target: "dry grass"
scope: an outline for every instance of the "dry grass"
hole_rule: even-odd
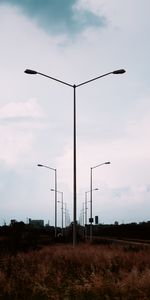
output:
[[[74,250],[71,246],[61,245],[46,247],[39,251],[34,251],[24,254],[18,254],[15,256],[8,256],[3,258],[0,267],[0,299],[27,300],[33,299],[34,300],[60,300],[101,299],[107,300],[118,299],[124,300],[128,299],[135,300],[150,300],[150,248],[140,249],[135,249],[132,251],[121,246],[96,246],[88,245],[77,246]]]

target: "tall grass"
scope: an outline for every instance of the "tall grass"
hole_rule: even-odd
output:
[[[87,245],[76,246],[75,250],[72,246],[61,245],[46,247],[39,251],[34,251],[24,254],[20,253],[15,256],[4,256],[0,264],[0,299],[15,300],[54,300],[70,300],[90,299],[94,300],[101,299],[109,300],[116,299],[146,300],[150,300],[150,248],[140,249],[132,249],[121,246],[97,246],[85,244]]]

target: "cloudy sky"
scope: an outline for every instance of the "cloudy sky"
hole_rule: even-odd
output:
[[[149,137],[150,119],[150,89],[149,78],[150,62],[149,58],[150,48],[149,32],[150,28],[150,20],[149,16],[150,6],[149,0],[112,0],[0,0],[0,144],[0,224],[9,223],[10,219],[22,220],[26,222],[27,218],[49,220],[50,224],[54,224],[54,193],[49,190],[54,187],[54,172],[45,168],[37,168],[37,162],[57,169],[58,175],[58,189],[64,192],[64,200],[67,205],[72,220],[73,205],[73,89],[38,75],[28,75],[23,72],[27,68],[33,69],[72,84],[76,84],[111,71],[122,68],[126,69],[126,73],[121,75],[110,75],[88,84],[77,89],[77,202],[78,220],[85,197],[85,192],[90,189],[90,167],[106,161],[111,161],[111,165],[104,165],[93,170],[93,188],[100,188],[93,193],[93,215],[99,215],[99,222],[105,223],[122,222],[137,222],[150,220],[150,141]],[[58,202],[58,223],[60,224],[60,206]]]

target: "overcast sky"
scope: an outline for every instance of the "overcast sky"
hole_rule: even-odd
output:
[[[149,79],[150,61],[149,57],[150,49],[149,33],[150,29],[150,4],[149,0],[53,0],[0,0],[0,126],[0,224],[9,223],[10,219],[22,220],[26,222],[27,218],[49,220],[50,224],[54,224],[54,193],[49,190],[54,187],[54,172],[45,168],[38,168],[36,164],[40,163],[57,169],[58,175],[58,190],[64,191],[64,200],[67,204],[71,219],[73,208],[73,89],[38,75],[28,75],[23,72],[27,68],[33,69],[72,84],[76,84],[111,71],[122,68],[126,69],[126,73],[121,75],[110,75],[88,84],[77,89],[77,202],[78,220],[85,197],[85,192],[90,189],[90,167],[109,160],[111,165],[104,165],[93,170],[93,188],[100,188],[93,193],[93,216],[98,215],[100,223],[127,222],[137,222],[150,220],[150,141],[149,137],[150,121],[150,88]],[[61,224],[60,204],[58,202],[58,224]]]

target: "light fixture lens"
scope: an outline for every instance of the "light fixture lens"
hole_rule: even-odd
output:
[[[37,74],[37,71],[35,71],[30,69],[26,69],[24,72],[24,73],[29,74]]]
[[[124,69],[118,69],[120,70],[116,70],[111,73],[115,74],[122,74],[126,72]]]

